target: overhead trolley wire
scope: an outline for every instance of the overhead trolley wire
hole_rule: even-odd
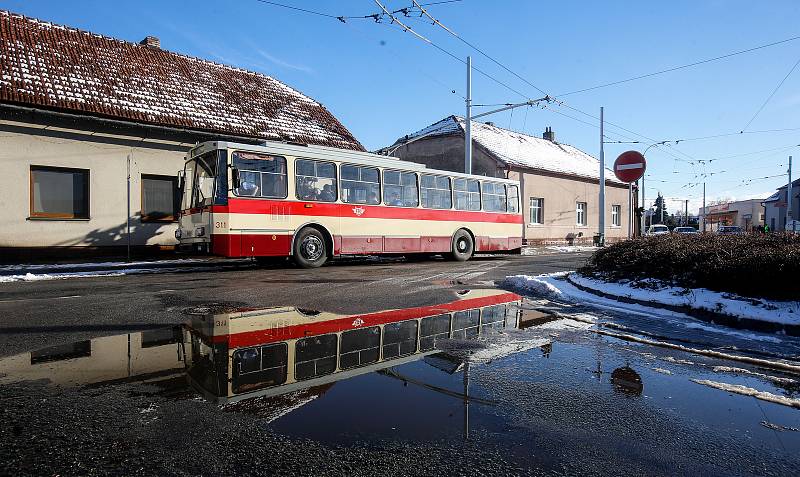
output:
[[[794,71],[800,63],[800,57],[794,64],[790,70],[783,78],[773,90],[771,93],[761,105],[742,130],[743,133],[756,118],[781,87],[788,78]]]

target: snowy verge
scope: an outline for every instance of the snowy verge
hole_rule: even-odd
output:
[[[24,274],[30,272],[47,272],[80,268],[93,269],[129,268],[133,267],[152,266],[178,266],[182,265],[207,263],[210,259],[187,259],[176,259],[126,262],[122,261],[106,262],[87,262],[67,263],[45,264],[26,264],[0,265],[0,273],[19,274]]]
[[[598,251],[598,247],[593,246],[571,245],[547,245],[549,246],[532,247],[534,246],[523,247],[521,254],[524,255],[535,255],[550,254],[567,253],[590,252]]]
[[[602,296],[580,288],[568,280],[574,276],[574,272],[558,272],[534,276],[524,275],[509,276],[500,284],[506,288],[528,295],[545,298],[549,300],[573,303],[587,304],[597,308],[630,314],[636,314],[649,317],[657,317],[686,328],[694,328],[734,335],[749,339],[756,339],[762,341],[780,342],[780,336],[761,333],[754,333],[744,330],[739,330],[713,323],[705,324],[697,321],[697,317],[684,312],[659,307],[657,303],[650,301],[635,302],[615,300],[609,292]],[[779,327],[778,333],[782,333],[788,325],[771,322],[766,322],[773,326]],[[712,316],[724,316],[713,312]],[[737,320],[741,318],[728,317],[732,320]],[[788,326],[794,328],[791,322]]]
[[[666,285],[653,280],[643,280],[636,282],[611,282],[595,278],[586,277],[573,272],[568,278],[573,284],[605,294],[643,302],[702,310],[732,317],[786,325],[800,325],[800,301],[776,301],[741,297],[733,294],[713,291],[703,288],[688,289]]]

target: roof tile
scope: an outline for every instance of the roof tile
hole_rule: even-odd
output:
[[[262,74],[59,25],[0,10],[0,102],[22,104],[159,125],[273,140],[282,140],[364,151],[363,145],[321,104],[271,77]]]

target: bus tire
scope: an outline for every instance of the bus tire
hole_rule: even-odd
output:
[[[452,241],[452,245],[451,258],[456,261],[467,261],[474,254],[474,242],[470,233],[463,229],[459,229],[454,235]]]
[[[316,268],[320,267],[327,261],[328,255],[326,248],[326,241],[324,235],[318,229],[311,227],[305,227],[300,232],[295,235],[293,250],[293,258],[296,264],[302,268]]]

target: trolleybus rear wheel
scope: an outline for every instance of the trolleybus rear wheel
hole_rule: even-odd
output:
[[[325,238],[321,232],[314,228],[308,227],[303,229],[295,236],[293,254],[294,261],[302,268],[317,268],[323,265],[327,261],[328,255],[326,248],[326,242]]]
[[[451,258],[457,261],[466,261],[471,257],[474,251],[474,243],[471,235],[465,229],[460,229],[453,235]]]

